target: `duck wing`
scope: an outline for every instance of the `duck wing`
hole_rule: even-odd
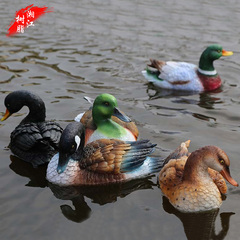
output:
[[[145,140],[130,142],[124,142],[119,140],[111,139],[102,139],[90,143],[85,147],[82,159],[80,161],[80,167],[88,170],[100,173],[110,173],[117,174],[129,172],[133,171],[141,166],[144,162],[149,154],[154,151],[155,144],[150,143],[149,140]]]
[[[52,122],[43,122],[39,123],[31,123],[21,124],[15,128],[15,129],[11,134],[10,148],[13,153],[20,158],[28,162],[31,162],[33,165],[35,167],[49,161],[51,157],[55,154],[58,148],[58,144],[61,135],[62,129],[58,123]]]
[[[162,189],[165,188],[170,188],[175,186],[181,183],[183,175],[185,163],[186,163],[187,159],[190,154],[188,150],[188,148],[190,144],[190,140],[187,141],[182,143],[181,144],[181,145],[166,158],[164,162],[164,166],[161,171],[159,175],[159,182]]]
[[[218,188],[221,194],[226,194],[227,192],[227,185],[222,175],[218,172],[212,169],[208,168],[208,172],[210,176]]]
[[[150,59],[151,63],[148,66],[158,70],[157,71],[156,74],[158,74],[158,79],[166,81],[173,85],[181,85],[188,84],[193,79],[197,78],[197,72],[196,74],[197,67],[196,65],[184,62],[178,62],[170,61],[164,62],[153,59]]]

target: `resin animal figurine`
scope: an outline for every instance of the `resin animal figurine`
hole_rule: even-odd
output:
[[[214,67],[213,62],[218,59],[222,56],[231,56],[234,52],[222,50],[222,46],[216,45],[209,45],[203,52],[200,58],[198,68],[196,65],[184,62],[180,62],[168,61],[167,62],[151,59],[150,58],[151,63],[145,71],[142,71],[142,73],[147,80],[152,83],[157,87],[167,89],[198,92],[208,91],[212,91],[219,88],[222,84],[221,79]]]
[[[181,144],[179,148],[174,152],[165,160],[164,165],[159,174],[159,184],[163,193],[174,207],[180,211],[185,212],[193,212],[206,211],[219,208],[222,203],[222,199],[221,194],[225,194],[227,191],[227,186],[224,180],[224,178],[231,184],[234,186],[238,186],[238,184],[230,175],[229,167],[230,163],[229,159],[225,152],[216,146],[207,146],[199,149],[190,154],[188,148],[190,141]]]
[[[35,167],[44,163],[49,162],[52,157],[58,150],[58,145],[62,131],[62,129],[58,123],[51,121],[45,121],[45,116],[46,112],[45,105],[42,99],[38,96],[28,91],[24,90],[18,90],[20,91],[15,91],[7,95],[5,99],[6,112],[1,121],[6,120],[10,115],[19,111],[23,106],[27,106],[29,109],[29,113],[20,123],[11,134],[9,147],[14,155],[27,162],[29,162]]]
[[[149,142],[149,140],[133,141],[124,141],[116,139],[100,139],[92,142],[85,145],[85,128],[81,123],[73,122],[68,125],[64,130],[61,137],[59,147],[59,153],[53,156],[53,157],[48,165],[46,178],[50,182],[57,185],[62,186],[87,185],[102,185],[114,183],[119,183],[147,176],[158,171],[162,165],[162,160],[148,156],[153,152],[155,145]]]
[[[74,120],[79,121],[85,126],[86,137],[85,142],[86,144],[95,140],[100,139],[109,139],[113,138],[125,141],[136,141],[138,137],[139,133],[137,128],[134,122],[122,112],[117,108],[117,102],[116,98],[112,95],[104,93],[100,95],[94,100],[93,105],[89,110],[82,114],[79,114]],[[89,98],[86,99],[91,103],[93,101]]]

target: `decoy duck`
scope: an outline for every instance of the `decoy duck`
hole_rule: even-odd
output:
[[[116,98],[112,95],[105,93],[100,95],[94,100],[93,105],[90,109],[83,114],[79,114],[74,120],[79,121],[85,126],[86,136],[85,142],[86,144],[95,140],[103,138],[104,139],[109,139],[113,138],[125,141],[136,141],[139,133],[137,128],[134,122],[122,112],[117,108],[117,102]],[[91,103],[93,101],[89,98],[86,99]]]
[[[190,141],[181,144],[179,148],[174,152],[165,160],[164,165],[159,174],[159,185],[163,193],[174,207],[180,211],[185,212],[192,212],[207,211],[213,209],[219,208],[222,203],[221,194],[225,194],[227,191],[227,186],[224,178],[231,184],[234,186],[238,186],[238,184],[230,175],[229,167],[230,163],[229,159],[225,152],[216,146],[207,146],[199,149],[190,154],[188,151]]]
[[[149,142],[149,140],[133,141],[124,141],[116,139],[101,139],[88,143],[85,147],[85,129],[82,123],[75,122],[71,122],[64,130],[61,137],[59,145],[59,153],[55,154],[48,165],[46,178],[50,182],[57,185],[62,186],[87,185],[101,185],[113,183],[119,183],[146,176],[155,172],[163,165],[161,159],[149,157],[149,154],[153,152],[155,145]]]
[[[177,90],[198,92],[209,91],[215,90],[221,86],[221,79],[213,65],[213,61],[218,59],[222,56],[230,56],[234,52],[222,50],[222,46],[214,44],[216,45],[211,45],[204,50],[200,58],[198,68],[196,65],[184,62],[180,62],[168,61],[167,62],[151,59],[150,58],[151,64],[147,65],[151,68],[147,68],[144,72],[143,70],[142,73],[147,80],[152,83],[156,86],[160,88]]]
[[[45,105],[42,99],[37,95],[25,90],[18,90],[20,91],[15,91],[7,95],[5,99],[6,112],[1,121],[6,120],[10,115],[19,111],[23,106],[27,106],[29,109],[29,113],[20,123],[11,134],[11,138],[9,147],[14,155],[27,162],[29,162],[35,167],[50,161],[51,157],[56,153],[58,149],[58,145],[62,131],[62,129],[58,123],[51,121],[45,121],[45,114],[46,112]]]

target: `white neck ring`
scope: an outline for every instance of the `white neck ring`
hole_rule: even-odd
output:
[[[206,75],[212,76],[217,74],[217,71],[215,70],[211,71],[203,70],[199,68],[198,69],[198,70],[201,74]]]

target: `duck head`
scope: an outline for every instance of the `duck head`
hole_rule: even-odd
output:
[[[207,147],[211,149],[210,154],[206,154],[206,156],[204,157],[207,162],[208,167],[209,167],[219,172],[228,182],[234,186],[238,186],[238,183],[231,177],[229,168],[230,164],[230,161],[226,153],[221,149],[215,146],[208,146],[210,147]]]
[[[61,173],[66,169],[68,162],[70,159],[78,161],[81,157],[81,155],[85,142],[85,129],[83,125],[79,122],[73,122],[69,124],[68,124],[66,128],[63,131],[60,139],[59,146],[59,160],[57,168],[57,172],[60,174]]]
[[[131,122],[131,119],[119,111],[117,107],[117,102],[116,98],[112,95],[104,93],[104,94],[99,95],[95,100],[93,104],[92,115],[93,113],[93,119],[95,123],[101,122],[111,118],[111,116],[115,116],[121,120],[125,122]]]
[[[25,91],[14,91],[6,96],[4,103],[6,108],[6,110],[5,114],[1,120],[2,121],[6,120],[9,117],[14,113],[18,112],[24,105],[23,99],[22,97],[28,93]]]
[[[229,56],[233,55],[233,52],[231,51],[227,51],[222,48],[222,46],[215,44],[207,47],[203,52],[200,58],[199,65],[199,67],[201,70],[212,71],[214,70],[213,63],[213,61],[218,59],[223,56]]]
[[[28,107],[30,111],[28,115],[29,120],[34,122],[39,121],[44,121],[45,119],[45,111],[46,113],[45,105],[41,98],[38,96],[26,90],[20,90],[9,93],[8,95],[7,95],[4,102],[6,109],[5,115],[2,117],[1,121],[4,121],[14,113],[20,111],[23,106],[28,106]]]

